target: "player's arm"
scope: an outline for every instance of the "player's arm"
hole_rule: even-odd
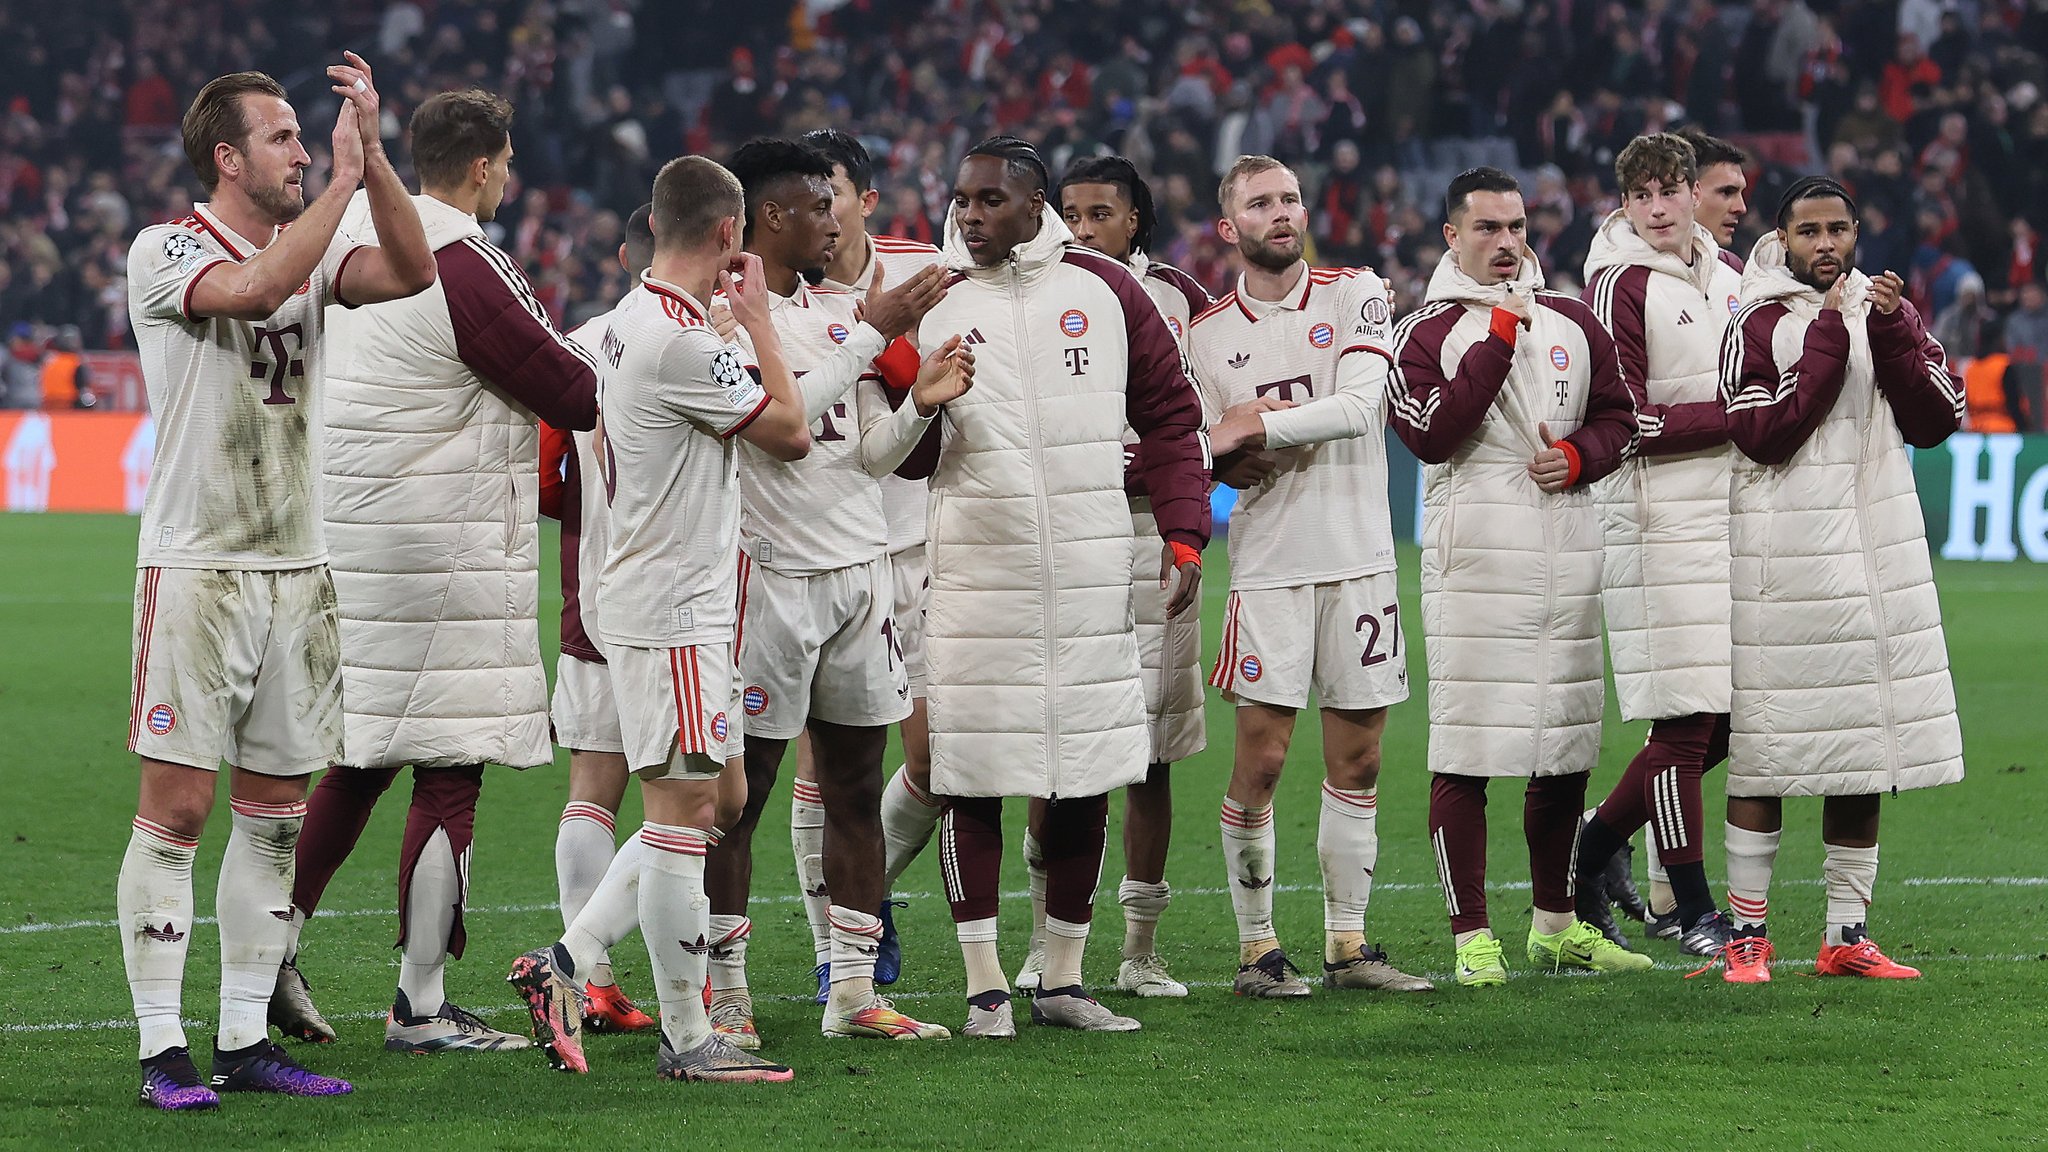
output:
[[[1563,487],[1590,484],[1612,473],[1637,450],[1638,422],[1635,399],[1624,376],[1614,342],[1586,307],[1572,300],[1567,315],[1577,321],[1586,339],[1590,361],[1587,405],[1580,427],[1554,443],[1566,455],[1569,466]]]
[[[873,374],[863,380],[857,393],[857,414],[862,432],[856,455],[865,471],[878,478],[894,473],[909,479],[926,479],[935,471],[940,438],[938,418],[945,405],[972,388],[974,368],[973,353],[956,334],[922,359],[917,376],[908,392],[885,389],[883,380]]]
[[[539,425],[539,510],[543,516],[558,520],[562,519],[562,508],[566,487],[567,469],[574,466],[575,448],[570,434],[544,422]]]
[[[882,334],[865,322],[856,322],[844,343],[835,347],[818,366],[795,379],[807,421],[814,422],[847,396],[847,392],[863,377],[876,375],[875,363],[888,344]]]
[[[327,69],[335,91],[345,97],[354,110],[361,178],[367,192],[371,218],[380,246],[359,250],[342,264],[335,286],[336,299],[351,306],[409,297],[434,284],[438,269],[412,199],[387,158],[381,142],[379,97],[368,64],[356,53],[343,53],[350,64]]]
[[[1906,442],[1917,448],[1935,447],[1960,428],[1966,405],[1965,394],[1947,369],[1944,350],[1928,331],[1913,304],[1902,299],[1903,281],[1889,271],[1873,281],[1871,294],[1873,305],[1867,324],[1877,386],[1890,407]]]
[[[597,416],[598,366],[589,351],[556,329],[517,266],[479,236],[445,246],[438,255],[456,353],[463,363],[549,425],[561,429],[592,430]]]
[[[778,460],[792,462],[806,457],[811,449],[810,421],[795,380],[783,359],[779,336],[773,325],[766,297],[765,276],[757,254],[745,253],[741,260],[740,279],[736,281],[731,271],[719,272],[720,286],[736,319],[751,340],[758,367],[759,384],[766,397],[758,409],[741,425],[729,432]]]
[[[1837,400],[1846,378],[1850,339],[1840,310],[1827,306],[1802,330],[1797,358],[1781,369],[1773,347],[1779,326],[1800,323],[1783,304],[1774,302],[1743,309],[1724,335],[1721,357],[1721,389],[1732,441],[1747,457],[1766,465],[1780,464],[1791,457],[1813,432]]]
[[[1442,343],[1462,313],[1457,307],[1408,326],[1395,350],[1394,367],[1388,381],[1391,425],[1405,445],[1427,464],[1447,461],[1477,431],[1506,380],[1513,363],[1515,341],[1527,314],[1510,307],[1493,308],[1487,336],[1469,347],[1453,372],[1446,374],[1440,368]],[[1510,303],[1528,307],[1517,297],[1510,296]]]
[[[1650,270],[1639,265],[1609,268],[1596,275],[1581,295],[1613,339],[1627,386],[1635,399],[1639,438],[1637,454],[1645,456],[1674,455],[1714,447],[1728,442],[1726,410],[1719,400],[1659,405],[1650,402],[1647,390],[1649,372],[1645,310]]]
[[[1213,464],[1200,394],[1165,317],[1135,278],[1120,269],[1106,280],[1121,304],[1127,342],[1126,421],[1139,437],[1132,464],[1141,481],[1165,544],[1161,573],[1163,587],[1177,571],[1180,578],[1169,597],[1166,614],[1174,617],[1195,602],[1199,592],[1202,549],[1208,544],[1212,524],[1208,492]]]

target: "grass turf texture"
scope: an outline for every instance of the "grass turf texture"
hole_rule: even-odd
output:
[[[396,977],[393,868],[407,785],[396,785],[305,936],[304,965],[341,1042],[293,1049],[313,1067],[355,1081],[352,1098],[307,1101],[231,1096],[217,1115],[161,1116],[135,1108],[134,1034],[113,912],[113,889],[135,796],[134,760],[124,749],[135,523],[123,517],[0,516],[0,878],[0,1148],[99,1146],[116,1139],[154,1148],[637,1147],[694,1139],[729,1147],[1128,1146],[1179,1144],[1198,1133],[1257,1147],[1336,1145],[1519,1147],[1651,1142],[1690,1130],[1706,1143],[1764,1147],[1960,1146],[2036,1139],[2048,1068],[2042,1047],[2048,852],[2040,653],[2048,646],[2048,571],[2028,565],[1937,564],[1971,767],[1966,783],[1888,802],[1873,932],[1896,958],[1925,967],[1926,979],[1904,985],[1808,977],[1823,914],[1817,802],[1789,803],[1772,919],[1783,965],[1769,987],[1730,987],[1711,974],[1689,982],[1672,944],[1650,944],[1658,972],[1598,978],[1532,972],[1522,953],[1528,905],[1517,787],[1494,787],[1492,912],[1514,976],[1504,989],[1406,996],[1325,993],[1285,1006],[1231,996],[1236,944],[1215,826],[1231,741],[1229,709],[1211,702],[1209,751],[1175,769],[1178,822],[1168,875],[1179,894],[1160,925],[1160,950],[1195,993],[1184,1002],[1107,999],[1145,1022],[1137,1036],[1078,1035],[1029,1027],[1012,1043],[892,1044],[822,1039],[809,997],[811,957],[787,850],[787,770],[759,834],[752,975],[767,1053],[797,1068],[793,1086],[751,1088],[657,1083],[654,1037],[590,1037],[591,1076],[550,1073],[537,1053],[406,1058],[382,1051],[381,1023]],[[488,775],[473,866],[468,955],[450,968],[450,994],[503,1027],[524,1028],[502,978],[512,957],[559,934],[552,852],[567,757],[556,768]],[[1452,953],[1425,830],[1423,669],[1419,645],[1407,652],[1417,695],[1390,719],[1382,784],[1381,857],[1369,931],[1401,964],[1442,977]],[[1312,976],[1321,944],[1315,848],[1320,740],[1312,722],[1299,731],[1278,800],[1278,928]],[[958,955],[930,850],[905,877],[903,1008],[957,1029],[963,1018]],[[217,934],[210,923],[193,931],[185,999],[189,1035],[203,1068],[218,991]],[[1088,979],[1111,984],[1122,928],[1114,891],[1121,871],[1114,816]],[[1613,783],[1643,733],[1610,717],[1594,799]],[[223,801],[202,843],[194,885],[207,911],[228,823]],[[623,985],[653,1009],[645,952],[636,936],[616,951]],[[1026,946],[1028,903],[1005,901],[1003,957],[1013,971]],[[1227,577],[1217,556],[1205,582],[1206,651],[1213,654]],[[1708,867],[1720,892],[1719,788],[1710,780]],[[1402,553],[1405,617],[1414,626],[1415,555]],[[1005,888],[1022,889],[1014,802]],[[630,791],[621,830],[638,822],[639,797]]]

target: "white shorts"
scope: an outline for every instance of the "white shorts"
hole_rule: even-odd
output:
[[[864,565],[805,576],[784,575],[743,556],[739,653],[744,682],[742,703],[749,731],[768,739],[794,739],[810,718],[848,727],[884,727],[909,716],[906,670],[894,622],[890,560],[882,556]]]
[[[720,775],[727,760],[740,754],[745,730],[739,707],[741,685],[728,643],[716,643],[665,649],[650,649],[608,644],[607,658],[628,768],[645,779],[707,779]]]
[[[1163,545],[1151,513],[1134,502],[1132,511],[1136,541],[1133,569],[1134,608],[1144,694],[1151,736],[1151,763],[1170,763],[1190,757],[1206,748],[1203,677],[1200,666],[1201,614],[1192,609],[1169,621],[1165,613],[1169,590],[1160,586],[1159,575]]]
[[[342,758],[343,725],[337,601],[329,569],[324,565],[281,571],[245,571],[147,567],[138,571],[134,618],[130,750],[144,757],[216,771],[222,761],[264,775],[301,776],[326,768]]]
[[[922,699],[926,696],[927,670],[925,643],[930,584],[926,545],[920,544],[890,555],[893,587],[893,613],[905,668],[910,699]]]
[[[1254,703],[1298,709],[1307,706],[1311,689],[1324,709],[1367,710],[1390,706],[1408,699],[1407,648],[1394,573],[1388,572],[1332,583],[1284,588],[1233,591],[1230,596],[1218,660],[1209,682],[1241,706]]]
[[[607,664],[588,661],[565,652],[559,656],[556,666],[556,680],[551,700],[551,718],[556,745],[578,751],[620,753],[624,751],[619,715]]]

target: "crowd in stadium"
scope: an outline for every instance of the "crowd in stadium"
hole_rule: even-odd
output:
[[[557,319],[572,323],[616,300],[625,284],[607,253],[661,160],[684,151],[721,156],[753,134],[836,126],[857,129],[884,165],[881,233],[935,239],[954,157],[966,143],[998,130],[1036,141],[1055,167],[1102,149],[1130,154],[1157,184],[1170,233],[1158,252],[1215,291],[1228,280],[1228,249],[1213,233],[1215,178],[1237,153],[1268,153],[1298,166],[1309,184],[1319,262],[1372,265],[1394,281],[1398,306],[1412,305],[1442,244],[1430,191],[1471,162],[1494,162],[1529,177],[1533,243],[1553,276],[1576,277],[1596,223],[1613,204],[1612,157],[1636,133],[1683,121],[1741,140],[1764,139],[1752,191],[1768,202],[1796,171],[1826,168],[1870,207],[1862,248],[1869,266],[1898,268],[1959,359],[2008,349],[2023,364],[2042,356],[2048,324],[2039,296],[2010,324],[2023,284],[2043,278],[2035,223],[2048,218],[2048,9],[2038,3],[1839,0],[1422,3],[1358,0],[1284,3],[862,0],[841,6],[597,0],[410,0],[335,8],[271,1],[87,0],[78,20],[50,24],[10,8],[0,50],[8,96],[0,134],[0,325],[9,331],[7,405],[42,404],[31,370],[52,344],[126,347],[122,253],[137,228],[188,211],[191,185],[175,143],[178,114],[207,77],[257,60],[325,108],[312,64],[351,44],[366,47],[390,79],[384,134],[397,156],[406,115],[431,92],[483,83],[517,105],[515,191],[494,229]]]

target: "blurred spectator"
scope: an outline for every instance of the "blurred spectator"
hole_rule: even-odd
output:
[[[2030,279],[2020,287],[2018,307],[2005,319],[2002,344],[2010,359],[2005,380],[2007,407],[2017,427],[2024,431],[2043,432],[2043,387],[2044,365],[2048,365],[2048,290],[2039,279]]]

